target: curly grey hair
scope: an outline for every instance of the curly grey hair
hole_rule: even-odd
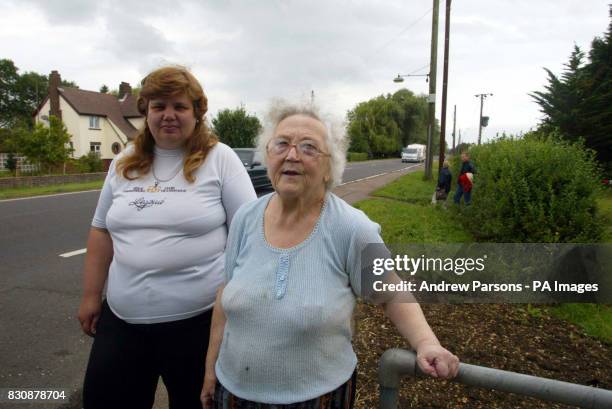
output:
[[[317,120],[323,124],[326,130],[325,140],[329,154],[330,173],[329,179],[326,183],[326,189],[329,190],[341,183],[343,174],[346,164],[346,154],[348,146],[348,140],[342,126],[330,120],[324,120],[317,107],[311,104],[300,104],[290,103],[283,100],[277,100],[272,106],[267,116],[263,131],[258,137],[257,142],[257,148],[261,153],[267,165],[267,153],[266,149],[268,144],[273,137],[277,126],[280,122],[289,117],[296,115],[302,115],[310,117]]]

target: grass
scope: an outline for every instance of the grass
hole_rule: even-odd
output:
[[[607,188],[605,192],[602,195],[597,201],[599,211],[602,216],[603,221],[604,225],[604,230],[603,234],[602,241],[606,243],[612,243],[612,188]]]
[[[368,159],[368,154],[366,153],[348,152],[347,157],[348,162],[352,162],[367,161]]]
[[[599,339],[607,344],[612,345],[612,306],[599,304],[583,304],[569,303],[567,304],[562,304],[549,308],[550,312],[557,317],[573,323],[577,325],[583,329],[585,333]]]
[[[0,199],[7,199],[27,197],[59,193],[92,190],[101,189],[104,181],[102,180],[98,181],[78,183],[71,183],[58,185],[35,187],[31,187],[9,188],[0,190]]]
[[[435,186],[435,181],[423,181],[423,171],[419,171],[404,176],[373,193],[374,198],[355,203],[355,207],[361,209],[374,221],[381,225],[383,238],[386,243],[452,243],[473,241],[471,235],[466,231],[455,213],[440,206],[431,206],[431,199]],[[526,306],[531,315],[551,314],[581,327],[587,334],[608,344],[612,344],[612,306],[608,305],[567,303],[554,306]],[[607,191],[598,202],[598,206],[605,222],[604,242],[612,242],[612,191]],[[452,199],[448,198],[449,206]]]
[[[586,304],[567,303],[552,307],[549,309],[552,314],[557,317],[571,322],[581,327],[586,333],[599,339],[612,346],[612,305]],[[607,189],[602,196],[598,200],[598,209],[602,217],[604,225],[604,229],[602,241],[606,243],[612,243],[612,189]]]
[[[386,243],[447,243],[468,242],[473,241],[471,237],[448,211],[430,205],[426,207],[409,203],[400,202],[383,198],[377,198],[361,201],[355,206],[364,211],[374,221],[381,225],[383,238]]]
[[[373,196],[387,198],[404,201],[410,203],[420,205],[430,205],[433,192],[434,192],[436,184],[434,180],[428,181],[423,181],[424,171],[419,171],[410,173],[379,189],[373,193]]]

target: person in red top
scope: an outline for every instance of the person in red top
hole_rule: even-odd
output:
[[[471,203],[471,197],[472,181],[469,174],[474,175],[476,172],[474,165],[470,160],[468,152],[463,152],[461,155],[462,164],[460,169],[456,192],[454,196],[454,203],[459,204],[462,196],[464,197],[464,201],[467,206]]]

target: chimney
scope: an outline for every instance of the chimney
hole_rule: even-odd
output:
[[[132,89],[129,83],[125,82],[121,82],[120,86],[119,87],[119,99],[123,99],[127,96],[132,94]]]
[[[61,78],[59,73],[55,69],[49,74],[49,87],[48,92],[50,103],[50,109],[49,114],[61,119],[61,114],[59,98],[59,88],[61,84]]]

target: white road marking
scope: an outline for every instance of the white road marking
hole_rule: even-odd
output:
[[[99,192],[102,190],[100,189],[93,189],[95,190],[90,190],[73,192],[69,192],[61,193],[46,195],[42,195],[26,197],[10,199],[4,199],[0,200],[0,203],[7,202],[24,200],[46,198],[59,196],[76,194],[94,192]]]
[[[385,172],[378,174],[355,180],[343,183],[338,185],[338,186],[342,186],[358,182],[363,181],[381,176],[387,174],[401,171],[413,168],[421,165],[418,164],[416,165],[409,166],[395,170],[389,172]]]
[[[86,253],[87,249],[86,248],[82,248],[84,249],[81,249],[65,253],[58,255],[61,257],[66,258],[82,254]]]

